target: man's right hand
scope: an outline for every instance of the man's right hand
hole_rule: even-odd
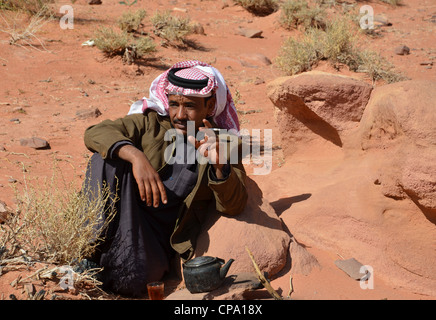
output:
[[[161,199],[165,205],[167,202],[167,197],[165,189],[159,175],[151,165],[145,154],[142,151],[131,145],[123,145],[116,150],[114,155],[122,159],[131,163],[134,177],[137,183],[141,199],[146,202],[148,206],[158,207]]]

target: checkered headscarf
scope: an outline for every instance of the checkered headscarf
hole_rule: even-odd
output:
[[[214,122],[220,127],[224,129],[230,130],[234,133],[238,133],[240,129],[239,122],[235,106],[230,92],[220,72],[215,68],[205,63],[194,60],[177,63],[160,75],[152,82],[149,92],[149,98],[144,98],[136,102],[132,105],[128,114],[138,113],[142,113],[149,108],[155,110],[161,115],[168,116],[168,94],[179,94],[189,96],[204,97],[208,97],[215,93],[216,95],[216,103],[213,116]],[[195,80],[203,80],[205,85],[198,88],[188,88],[176,85],[167,79],[171,74],[186,81]]]

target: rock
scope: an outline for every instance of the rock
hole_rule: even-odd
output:
[[[404,45],[400,45],[402,46],[396,46],[394,50],[395,54],[400,55],[409,55],[410,53],[410,48]]]
[[[93,109],[88,109],[78,110],[76,113],[76,119],[85,120],[83,119],[96,118],[102,115],[102,114],[98,108],[91,108]]]
[[[390,26],[392,26],[392,23],[390,23],[386,15],[384,14],[378,14],[374,16],[374,23],[375,27]]]
[[[205,35],[204,27],[203,27],[201,23],[196,22],[192,24],[192,31],[194,34]]]
[[[210,292],[198,293],[191,293],[186,289],[177,290],[166,297],[165,300],[244,300],[251,299],[256,296],[255,290],[261,289],[262,285],[257,277],[254,273],[240,273],[236,274],[232,273],[232,275],[228,275],[220,287]]]
[[[259,53],[245,53],[243,54],[242,54],[238,57],[242,65],[248,67],[262,67],[271,65],[272,63],[270,59],[264,55]]]
[[[6,205],[6,203],[0,200],[0,224],[1,224],[5,223],[8,219],[13,213],[11,209]]]
[[[41,138],[35,137],[31,137],[33,138],[26,138],[20,139],[20,145],[30,147],[36,149],[49,149],[50,147],[49,143],[45,140]]]
[[[310,253],[292,237],[292,240],[290,244],[291,270],[291,274],[298,274],[309,275],[313,268],[320,268],[320,265],[318,261],[315,256]]]
[[[381,148],[385,148],[402,138],[411,139],[415,144],[424,145],[436,145],[436,132],[435,128],[436,118],[435,105],[429,101],[436,101],[436,81],[410,80],[377,87],[373,92],[360,122],[359,129],[362,149],[367,149],[372,147]]]
[[[88,3],[90,5],[98,5],[102,4],[102,1],[100,0],[89,0]]]
[[[289,249],[290,237],[284,230],[281,222],[276,213],[267,200],[262,197],[262,192],[253,180],[248,178],[246,183],[249,196],[247,206],[243,212],[239,215],[234,217],[221,215],[213,209],[204,224],[204,228],[198,238],[195,256],[201,256],[205,255],[218,257],[227,261],[231,258],[235,260],[231,266],[228,275],[238,273],[251,272],[253,268],[252,262],[246,250],[246,246],[251,251],[260,269],[272,276],[276,274],[283,269],[286,264]]]
[[[254,29],[250,29],[246,28],[238,27],[236,34],[249,38],[261,38],[261,36],[263,32],[262,30]]]
[[[354,258],[350,258],[352,259],[342,260],[337,260],[334,262],[337,267],[343,271],[352,278],[356,280],[360,280],[367,277],[367,270],[361,268],[365,266],[362,264]],[[360,272],[363,271],[365,272]]]
[[[313,71],[294,76],[279,78],[267,84],[267,94],[275,107],[275,118],[279,126],[285,154],[291,154],[294,150],[293,141],[309,141],[321,137],[341,147],[348,130],[357,128],[371,94],[372,87],[368,84],[350,77],[335,75],[322,72]]]
[[[436,191],[435,187],[436,175],[436,132],[435,128],[436,118],[434,104],[428,101],[436,101],[436,81],[429,81],[411,80],[379,87],[373,91],[371,98],[361,120],[359,131],[362,150],[368,150],[374,148],[386,150],[390,150],[389,163],[385,168],[381,168],[378,178],[383,194],[394,199],[410,198],[421,206],[431,221],[436,221],[436,213],[430,212],[436,209]]]

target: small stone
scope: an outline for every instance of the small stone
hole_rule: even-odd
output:
[[[202,24],[198,23],[194,23],[192,26],[192,30],[194,34],[196,34],[205,35],[205,32],[203,27]]]
[[[80,110],[76,112],[76,119],[82,119],[96,118],[100,116],[102,114],[98,108],[93,108],[95,109],[88,109]]]
[[[363,264],[362,264],[354,258],[350,258],[352,259],[342,260],[337,260],[334,262],[337,267],[346,273],[352,278],[356,280],[361,280],[361,279],[366,277],[367,272],[366,271],[368,270],[362,270]]]
[[[6,204],[6,203],[0,200],[0,224],[2,224],[7,221],[10,216],[12,215],[12,211]]]
[[[254,29],[250,29],[239,27],[236,33],[245,37],[250,38],[261,38],[261,36],[263,32],[262,30]]]
[[[102,4],[102,1],[100,0],[89,0],[88,3],[90,5],[98,5]]]
[[[406,55],[410,54],[410,48],[404,45],[400,45],[402,46],[398,46],[394,49],[395,53],[395,54],[400,55]]]
[[[431,61],[424,61],[419,64],[421,65],[428,65],[432,66],[433,64],[433,62]]]
[[[50,148],[49,143],[45,140],[41,138],[35,137],[31,137],[33,138],[26,138],[20,139],[20,145],[30,147],[36,149],[43,149]]]

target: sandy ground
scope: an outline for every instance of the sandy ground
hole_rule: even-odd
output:
[[[173,0],[148,1],[140,0],[131,9],[146,8],[148,15],[142,29],[147,32],[152,29],[148,18],[157,10],[171,9],[175,14],[189,17],[203,26],[206,34],[192,36],[198,46],[184,50],[162,47],[156,36],[157,51],[152,58],[139,65],[124,65],[120,58],[107,58],[96,48],[81,45],[92,37],[96,27],[111,25],[127,7],[116,0],[104,0],[102,5],[91,6],[84,0],[74,2],[74,29],[62,30],[57,20],[46,23],[31,41],[34,47],[8,44],[9,34],[0,31],[0,199],[14,207],[13,185],[22,188],[24,181],[23,164],[27,178],[51,176],[54,164],[60,167],[66,179],[81,183],[90,153],[84,146],[83,133],[86,128],[107,118],[114,119],[125,115],[133,101],[147,95],[150,82],[165,69],[180,60],[197,59],[211,63],[223,73],[234,96],[239,95],[238,110],[255,112],[241,115],[242,128],[250,129],[273,129],[273,171],[298,159],[285,159],[280,148],[281,143],[273,116],[273,106],[265,94],[266,83],[283,74],[272,65],[267,65],[253,56],[261,54],[274,61],[284,40],[299,33],[295,30],[286,31],[277,24],[278,13],[265,17],[256,17],[229,1],[208,1],[192,0],[188,2]],[[405,5],[394,7],[378,2],[370,2],[376,14],[384,14],[393,25],[382,29],[382,38],[366,38],[368,48],[379,52],[411,79],[436,79],[436,67],[430,68],[419,63],[436,59],[435,23],[436,5],[433,0],[404,0]],[[320,261],[322,268],[313,270],[308,276],[298,275],[293,276],[293,299],[426,299],[431,298],[391,287],[375,276],[373,290],[364,290],[331,262],[339,258],[337,254],[312,247],[307,249]],[[51,149],[37,150],[20,146],[20,139],[34,136],[49,140]],[[344,67],[339,71],[322,62],[316,70],[350,75],[369,82],[362,73],[354,74]],[[6,274],[0,278],[0,296],[7,298],[11,289],[12,274]],[[97,108],[103,113],[99,118],[77,119],[76,111]],[[262,38],[247,38],[237,34],[238,27],[263,30]],[[285,294],[289,289],[289,274],[285,274],[271,283]],[[274,190],[274,182],[267,175],[256,178],[263,190]],[[408,45],[412,54],[405,56],[395,55],[394,48],[399,45]],[[266,192],[267,200],[276,201],[280,195],[273,192]],[[14,19],[14,13],[0,12],[5,19]],[[314,158],[313,166],[322,165],[322,160]],[[249,164],[246,169],[251,174],[253,165]],[[61,0],[57,6],[71,3]]]

